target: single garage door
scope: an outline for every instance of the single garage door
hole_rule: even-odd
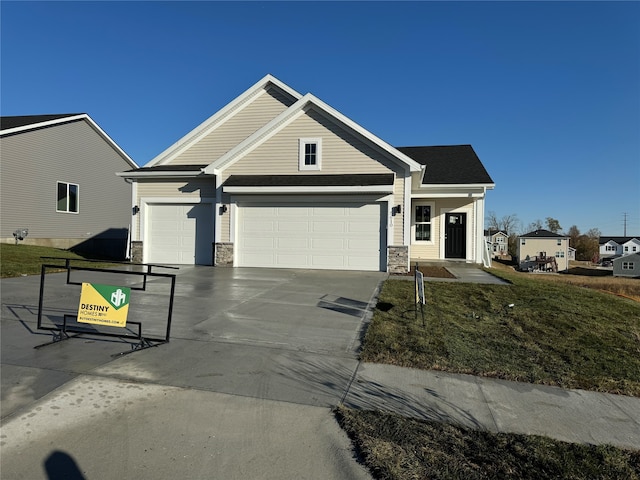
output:
[[[382,204],[345,203],[341,204],[324,204],[239,205],[238,218],[238,266],[257,267],[363,270],[377,271],[386,270],[386,216],[383,212]]]
[[[212,265],[213,222],[212,205],[207,203],[197,204],[153,204],[148,206],[147,212],[148,222],[148,253],[147,263],[176,264],[193,264]]]

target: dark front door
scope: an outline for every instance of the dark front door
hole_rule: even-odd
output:
[[[446,225],[445,228],[445,258],[465,258],[466,252],[466,213],[446,213],[445,218]]]

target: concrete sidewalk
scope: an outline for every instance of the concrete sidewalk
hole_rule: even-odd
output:
[[[595,444],[609,444],[624,448],[640,449],[640,398],[579,390],[572,390],[464,375],[404,368],[387,365],[366,363],[360,365],[344,402],[347,407],[388,411],[421,419],[450,423],[470,428],[498,432],[542,435],[568,442]]]

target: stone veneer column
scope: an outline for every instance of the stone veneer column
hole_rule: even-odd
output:
[[[409,257],[408,246],[388,246],[388,272],[392,274],[406,274],[409,270]]]
[[[214,265],[222,267],[233,267],[233,250],[234,244],[232,243],[220,242],[222,243],[214,243]]]
[[[130,253],[131,259],[130,259],[132,263],[143,263],[143,241],[131,241],[131,249]]]

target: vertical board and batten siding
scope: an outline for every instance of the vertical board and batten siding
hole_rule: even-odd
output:
[[[216,128],[170,162],[170,164],[204,164],[211,163],[240,143],[281,113],[294,102],[291,98],[283,94],[278,89],[271,88],[254,99],[249,99],[250,103],[246,104],[243,108],[226,119]]]
[[[84,120],[68,123],[6,136],[0,140],[2,152],[1,170],[2,182],[0,216],[2,238],[12,238],[12,232],[19,228],[29,228],[28,239],[88,239],[101,233],[109,236],[112,232],[116,238],[125,235],[131,219],[131,186],[115,173],[133,168],[115,149]],[[57,213],[57,181],[77,184],[79,188],[79,213]]]
[[[172,200],[178,198],[184,199],[184,203],[188,203],[191,200],[203,198],[215,198],[215,176],[210,176],[205,178],[188,180],[138,180],[136,205],[141,205],[142,199],[157,198],[166,198]],[[135,231],[138,232],[136,240],[140,240],[141,224],[140,226],[141,215],[136,215],[136,221],[137,223]]]
[[[396,173],[396,182],[394,186],[394,204],[404,204],[404,173],[399,166],[389,160],[372,146],[313,110],[310,110],[294,120],[282,130],[277,133],[222,172],[222,183],[231,175],[245,175],[269,173],[275,175],[361,174]],[[299,138],[322,138],[321,171],[299,171]],[[223,216],[221,226],[222,241],[229,241],[229,216]],[[401,224],[395,228],[394,242],[402,245],[402,230]],[[223,199],[224,204],[229,202],[229,196],[225,195]]]

